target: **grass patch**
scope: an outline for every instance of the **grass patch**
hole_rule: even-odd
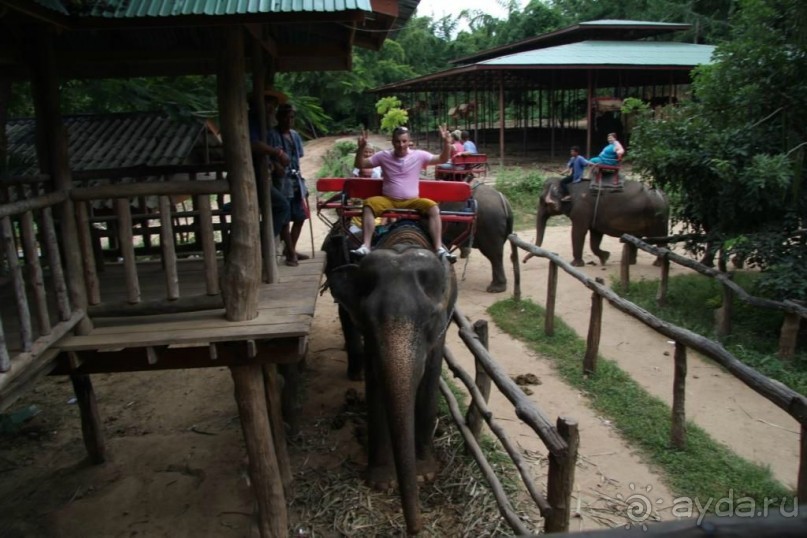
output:
[[[748,496],[761,503],[764,498],[790,498],[794,494],[773,478],[770,470],[742,459],[725,446],[715,441],[703,430],[692,422],[687,423],[687,447],[682,450],[672,448],[669,443],[671,420],[671,410],[664,402],[649,394],[613,362],[599,357],[596,376],[583,377],[581,359],[585,351],[585,342],[570,328],[557,318],[555,324],[555,336],[549,337],[543,334],[544,309],[530,301],[516,301],[510,299],[494,303],[487,311],[501,329],[524,341],[533,349],[553,361],[562,378],[571,385],[582,390],[588,396],[591,407],[609,419],[631,445],[640,449],[649,462],[659,467],[666,474],[666,481],[675,494],[705,499],[725,497],[731,489],[736,497]]]
[[[799,342],[801,351],[788,361],[784,361],[777,356],[779,334],[784,316],[782,312],[758,308],[736,299],[732,318],[733,334],[723,339],[723,346],[742,362],[764,374],[785,384],[803,395],[807,395],[807,353],[803,351],[805,346],[804,338]],[[722,303],[721,286],[716,280],[697,274],[686,274],[670,278],[668,286],[668,304],[663,307],[657,305],[655,299],[658,282],[647,280],[631,282],[627,291],[623,291],[619,285],[613,288],[624,297],[664,320],[693,331],[705,337],[715,339],[713,311]],[[737,284],[752,293],[760,274],[737,272],[734,279]]]

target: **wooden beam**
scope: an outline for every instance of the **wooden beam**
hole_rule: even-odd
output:
[[[224,45],[221,52],[218,80],[218,97],[224,152],[231,189],[232,210],[229,243],[230,251],[225,263],[222,290],[224,298],[227,320],[234,321],[252,319],[257,315],[258,297],[258,287],[261,275],[260,252],[255,247],[259,242],[258,209],[256,183],[252,162],[248,135],[244,77],[245,70],[243,34],[241,28],[224,28]]]

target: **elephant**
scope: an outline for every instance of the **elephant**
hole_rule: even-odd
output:
[[[457,285],[453,265],[444,257],[438,257],[431,249],[430,242],[420,228],[411,224],[394,228],[384,236],[376,247],[357,264],[351,263],[335,267],[328,263],[327,281],[334,298],[349,319],[348,330],[359,334],[346,335],[346,341],[360,337],[363,342],[365,388],[368,413],[368,481],[371,486],[386,490],[397,478],[408,533],[415,534],[422,528],[418,495],[418,476],[431,480],[439,469],[433,448],[433,437],[436,424],[438,389],[446,330],[452,315],[457,295]],[[336,232],[327,238],[326,253],[343,251],[345,239]]]
[[[556,215],[565,214],[572,220],[572,228],[573,266],[583,266],[582,252],[586,233],[590,231],[590,248],[604,266],[611,253],[600,248],[603,235],[618,237],[626,233],[638,236],[660,237],[668,234],[669,203],[666,196],[661,190],[647,187],[640,182],[625,180],[621,191],[610,190],[591,191],[587,180],[568,185],[572,199],[568,202],[561,202],[560,179],[555,178],[547,181],[540,196],[537,211],[535,244],[541,247],[548,218]],[[528,254],[523,261],[532,257]]]
[[[507,280],[504,269],[503,258],[504,246],[508,236],[513,232],[513,213],[509,202],[505,196],[493,188],[486,185],[479,185],[473,189],[473,197],[477,205],[477,215],[475,229],[472,239],[464,243],[462,252],[463,257],[468,256],[468,245],[478,249],[490,261],[492,272],[492,279],[486,290],[490,293],[506,292]],[[449,223],[444,226],[443,234],[444,242],[449,245],[462,231],[462,225],[457,223]],[[447,210],[454,211],[459,210],[461,204],[451,203],[444,203],[440,205],[442,212]]]

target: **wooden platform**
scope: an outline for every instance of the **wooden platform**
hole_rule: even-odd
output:
[[[49,359],[56,362],[52,373],[63,374],[72,372],[87,373],[230,366],[260,362],[287,363],[299,360],[305,352],[325,260],[324,254],[302,262],[297,268],[279,264],[279,283],[261,285],[257,318],[248,321],[236,322],[226,321],[223,308],[193,312],[140,316],[93,318],[94,328],[90,334],[81,336],[67,335],[57,342]],[[139,263],[138,268],[142,301],[154,300],[165,296],[165,280],[160,263]],[[205,293],[204,275],[201,260],[184,260],[178,263],[180,288],[183,297]],[[101,274],[102,300],[113,302],[125,296],[122,266],[111,264]],[[14,307],[13,301],[3,301],[2,309]]]
[[[89,335],[64,337],[56,346],[60,352],[56,373],[66,373],[70,369],[85,373],[228,366],[260,362],[285,363],[297,361],[304,354],[315,308],[324,262],[324,255],[311,260],[301,261],[298,267],[279,266],[280,282],[260,285],[258,316],[249,321],[231,322],[225,318],[224,309],[144,316],[93,318],[95,327]],[[164,282],[160,265],[156,264],[138,265],[143,300],[159,299],[164,293]],[[180,285],[183,296],[203,293],[204,283],[201,263],[191,260],[180,263]],[[113,300],[117,294],[123,294],[123,279],[120,267],[109,267],[102,275],[102,300]]]

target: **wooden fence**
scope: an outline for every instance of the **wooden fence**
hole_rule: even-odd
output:
[[[486,321],[477,321],[473,326],[461,312],[455,309],[452,319],[459,328],[459,335],[475,358],[475,377],[471,378],[470,374],[461,367],[448,348],[444,348],[444,358],[450,370],[466,387],[471,397],[467,415],[463,418],[459,405],[447,384],[441,378],[440,389],[448,404],[453,419],[460,431],[471,455],[477,463],[493,493],[503,517],[517,535],[531,534],[515,512],[491,466],[487,461],[478,443],[483,421],[500,442],[511,459],[528,492],[544,519],[544,532],[568,532],[574,474],[579,442],[578,425],[573,419],[559,417],[555,426],[507,375],[488,351],[488,330]],[[514,406],[516,416],[533,429],[549,451],[549,463],[547,495],[543,496],[532,479],[528,468],[515,445],[508,437],[487,406],[492,382]]]
[[[508,237],[512,247],[511,257],[514,268],[514,296],[517,301],[521,298],[518,249],[522,249],[537,257],[549,260],[549,272],[546,305],[545,334],[552,335],[554,328],[554,308],[557,291],[557,272],[559,267],[592,291],[592,307],[585,355],[583,361],[583,371],[588,374],[595,374],[602,317],[602,300],[606,300],[615,308],[636,319],[675,342],[671,442],[673,446],[681,447],[686,443],[685,414],[685,389],[687,366],[687,349],[691,349],[713,360],[752,389],[785,411],[801,425],[800,459],[797,490],[799,499],[807,500],[807,398],[781,383],[765,376],[741,362],[718,343],[686,329],[667,323],[634,304],[620,297],[605,285],[601,279],[592,279],[553,253],[524,241],[514,234]]]
[[[792,359],[795,353],[801,323],[807,318],[807,308],[793,301],[785,301],[781,302],[752,296],[732,280],[732,274],[722,272],[706,266],[698,262],[670,251],[666,248],[661,248],[651,245],[650,242],[667,244],[675,237],[641,240],[625,233],[621,238],[623,245],[620,274],[622,288],[627,289],[630,279],[630,260],[637,248],[656,256],[661,260],[659,288],[656,298],[657,302],[662,305],[666,303],[669,274],[670,261],[695,271],[705,276],[716,279],[722,286],[722,305],[716,318],[716,333],[720,338],[732,333],[732,324],[733,302],[735,298],[755,307],[784,312],[784,319],[780,333],[778,355],[784,359]]]

